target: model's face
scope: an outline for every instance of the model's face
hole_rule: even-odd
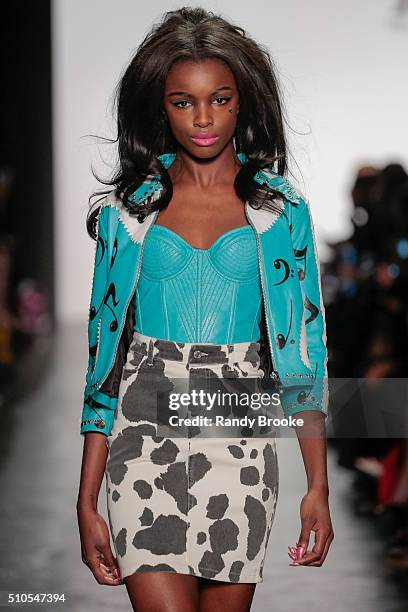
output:
[[[164,110],[167,116],[170,128],[177,142],[192,155],[202,158],[209,158],[218,154],[233,138],[236,126],[239,106],[238,91],[234,76],[227,64],[215,58],[209,58],[198,62],[182,61],[174,63],[166,78],[164,93]]]

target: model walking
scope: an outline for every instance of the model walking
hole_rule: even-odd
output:
[[[85,439],[80,487],[77,506],[83,559],[100,584],[125,584],[134,610],[141,612],[152,610],[222,610],[249,611],[256,583],[262,582],[265,557],[276,508],[279,482],[275,435],[255,436],[243,428],[236,437],[199,436],[200,428],[186,427],[187,435],[162,435],[163,414],[170,416],[169,393],[204,388],[230,391],[253,381],[255,392],[266,388],[278,398],[286,417],[299,416],[320,435],[299,437],[309,487],[301,502],[301,529],[297,545],[288,552],[295,565],[322,565],[333,537],[329,511],[324,423],[328,407],[325,326],[316,248],[308,203],[285,178],[287,154],[278,84],[270,57],[242,29],[200,8],[184,8],[167,14],[143,41],[122,78],[118,92],[118,137],[120,168],[109,184],[115,186],[89,211],[88,230],[97,239],[89,320],[89,357],[81,429]],[[106,477],[109,525],[116,555],[111,551],[108,527],[96,508],[104,473]],[[308,548],[311,531],[317,538]]]

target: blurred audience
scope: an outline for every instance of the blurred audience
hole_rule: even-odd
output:
[[[353,207],[351,218],[353,230],[348,239],[330,245],[333,255],[322,271],[322,283],[326,308],[327,331],[329,354],[328,366],[330,378],[369,379],[405,379],[407,371],[408,351],[408,323],[407,312],[408,290],[408,176],[401,164],[393,163],[381,169],[368,166],[359,169],[351,192]],[[336,416],[336,435],[328,442],[337,448],[339,465],[352,471],[354,475],[352,498],[356,512],[372,518],[385,540],[384,561],[395,572],[408,572],[408,472],[407,407],[404,401],[399,409],[402,420],[401,437],[370,438],[369,425],[366,437],[357,437],[352,433],[364,431],[365,417],[356,395],[343,404]]]
[[[18,385],[19,375],[19,365],[22,361],[22,357],[26,357],[32,354],[35,360],[36,346],[35,340],[49,335],[51,331],[51,320],[47,293],[39,285],[37,279],[19,275],[15,272],[13,265],[19,248],[19,255],[25,247],[18,230],[10,220],[14,217],[11,213],[11,197],[15,177],[13,166],[2,158],[0,162],[0,405],[8,397],[8,393]],[[21,229],[25,220],[21,220]]]

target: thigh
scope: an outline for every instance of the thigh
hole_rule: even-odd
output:
[[[199,588],[199,612],[224,612],[228,610],[235,612],[249,612],[252,602],[256,586],[256,583],[242,583],[236,584],[200,579]]]
[[[199,594],[197,577],[184,574],[168,572],[143,572],[126,577],[124,581],[134,612],[198,612]]]

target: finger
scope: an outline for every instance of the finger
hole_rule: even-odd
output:
[[[331,543],[334,539],[334,535],[330,534],[326,541],[325,547],[324,548],[323,553],[319,561],[309,564],[311,566],[321,566],[324,562],[328,553]]]
[[[113,570],[113,569],[118,568],[118,566],[117,561],[113,555],[109,542],[107,542],[107,543],[99,547],[99,548],[101,555],[101,561],[109,568]]]
[[[96,555],[95,557],[89,560],[88,564],[96,580],[100,584],[105,584],[110,585],[119,584],[119,580],[113,576],[110,577],[106,575],[101,565],[100,560]]]
[[[106,579],[107,578],[111,579],[113,578],[117,580],[121,585],[122,583],[122,579],[120,574],[120,570],[117,568],[112,569],[107,566],[100,561],[99,562],[101,567],[104,573]]]
[[[297,544],[297,559],[301,559],[306,552],[309,544],[311,530],[314,523],[314,518],[302,518],[301,525],[301,530],[299,538]]]
[[[309,565],[320,561],[324,550],[327,539],[330,533],[329,531],[325,531],[322,529],[316,532],[315,539],[315,543],[311,551],[307,551],[307,552],[303,558],[298,560],[300,564],[305,565]]]
[[[121,581],[121,576],[120,569],[118,565],[117,561],[113,555],[112,552],[109,541],[108,541],[103,545],[99,547],[101,555],[100,561],[105,564],[112,573],[114,577]]]

